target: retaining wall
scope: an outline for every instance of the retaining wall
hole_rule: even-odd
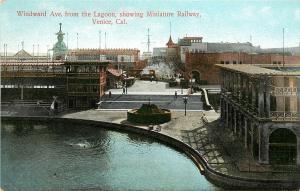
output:
[[[119,131],[136,133],[150,137],[160,141],[165,144],[174,147],[174,148],[183,152],[191,158],[191,159],[196,165],[200,171],[201,174],[203,174],[211,181],[215,184],[223,187],[223,188],[246,189],[300,189],[300,180],[293,180],[285,181],[287,180],[263,179],[259,179],[240,177],[224,174],[219,172],[212,169],[204,158],[202,158],[200,154],[190,146],[179,140],[158,132],[152,131],[129,125],[119,124],[97,121],[80,119],[62,118],[40,117],[2,117],[1,120],[3,121],[14,120],[14,122],[18,121],[23,121],[52,122],[64,122],[88,125],[95,126],[100,126],[112,130],[117,130]]]

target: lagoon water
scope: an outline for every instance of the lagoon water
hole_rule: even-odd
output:
[[[123,133],[109,130],[98,127],[92,127],[63,124],[41,124],[21,123],[7,123],[2,123],[1,130],[1,188],[8,191],[21,190],[25,191],[44,190],[174,190],[220,190],[202,176],[192,161],[184,154],[154,140],[140,135]]]

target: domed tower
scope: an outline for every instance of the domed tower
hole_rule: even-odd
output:
[[[61,29],[62,23],[59,23],[60,27],[59,32],[56,33],[58,41],[55,44],[53,48],[53,60],[64,60],[65,58],[66,52],[67,54],[67,49],[66,45],[63,41],[63,40],[65,33],[63,33]]]

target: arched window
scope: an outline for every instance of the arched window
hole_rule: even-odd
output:
[[[279,128],[272,132],[269,138],[269,158],[270,164],[296,164],[297,152],[297,138],[295,134],[290,130],[285,128]]]

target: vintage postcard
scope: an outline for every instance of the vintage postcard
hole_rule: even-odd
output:
[[[229,190],[300,190],[300,13],[300,0],[294,0],[142,0],[0,0],[1,133],[1,172],[0,191],[96,190],[154,190],[190,191]]]

